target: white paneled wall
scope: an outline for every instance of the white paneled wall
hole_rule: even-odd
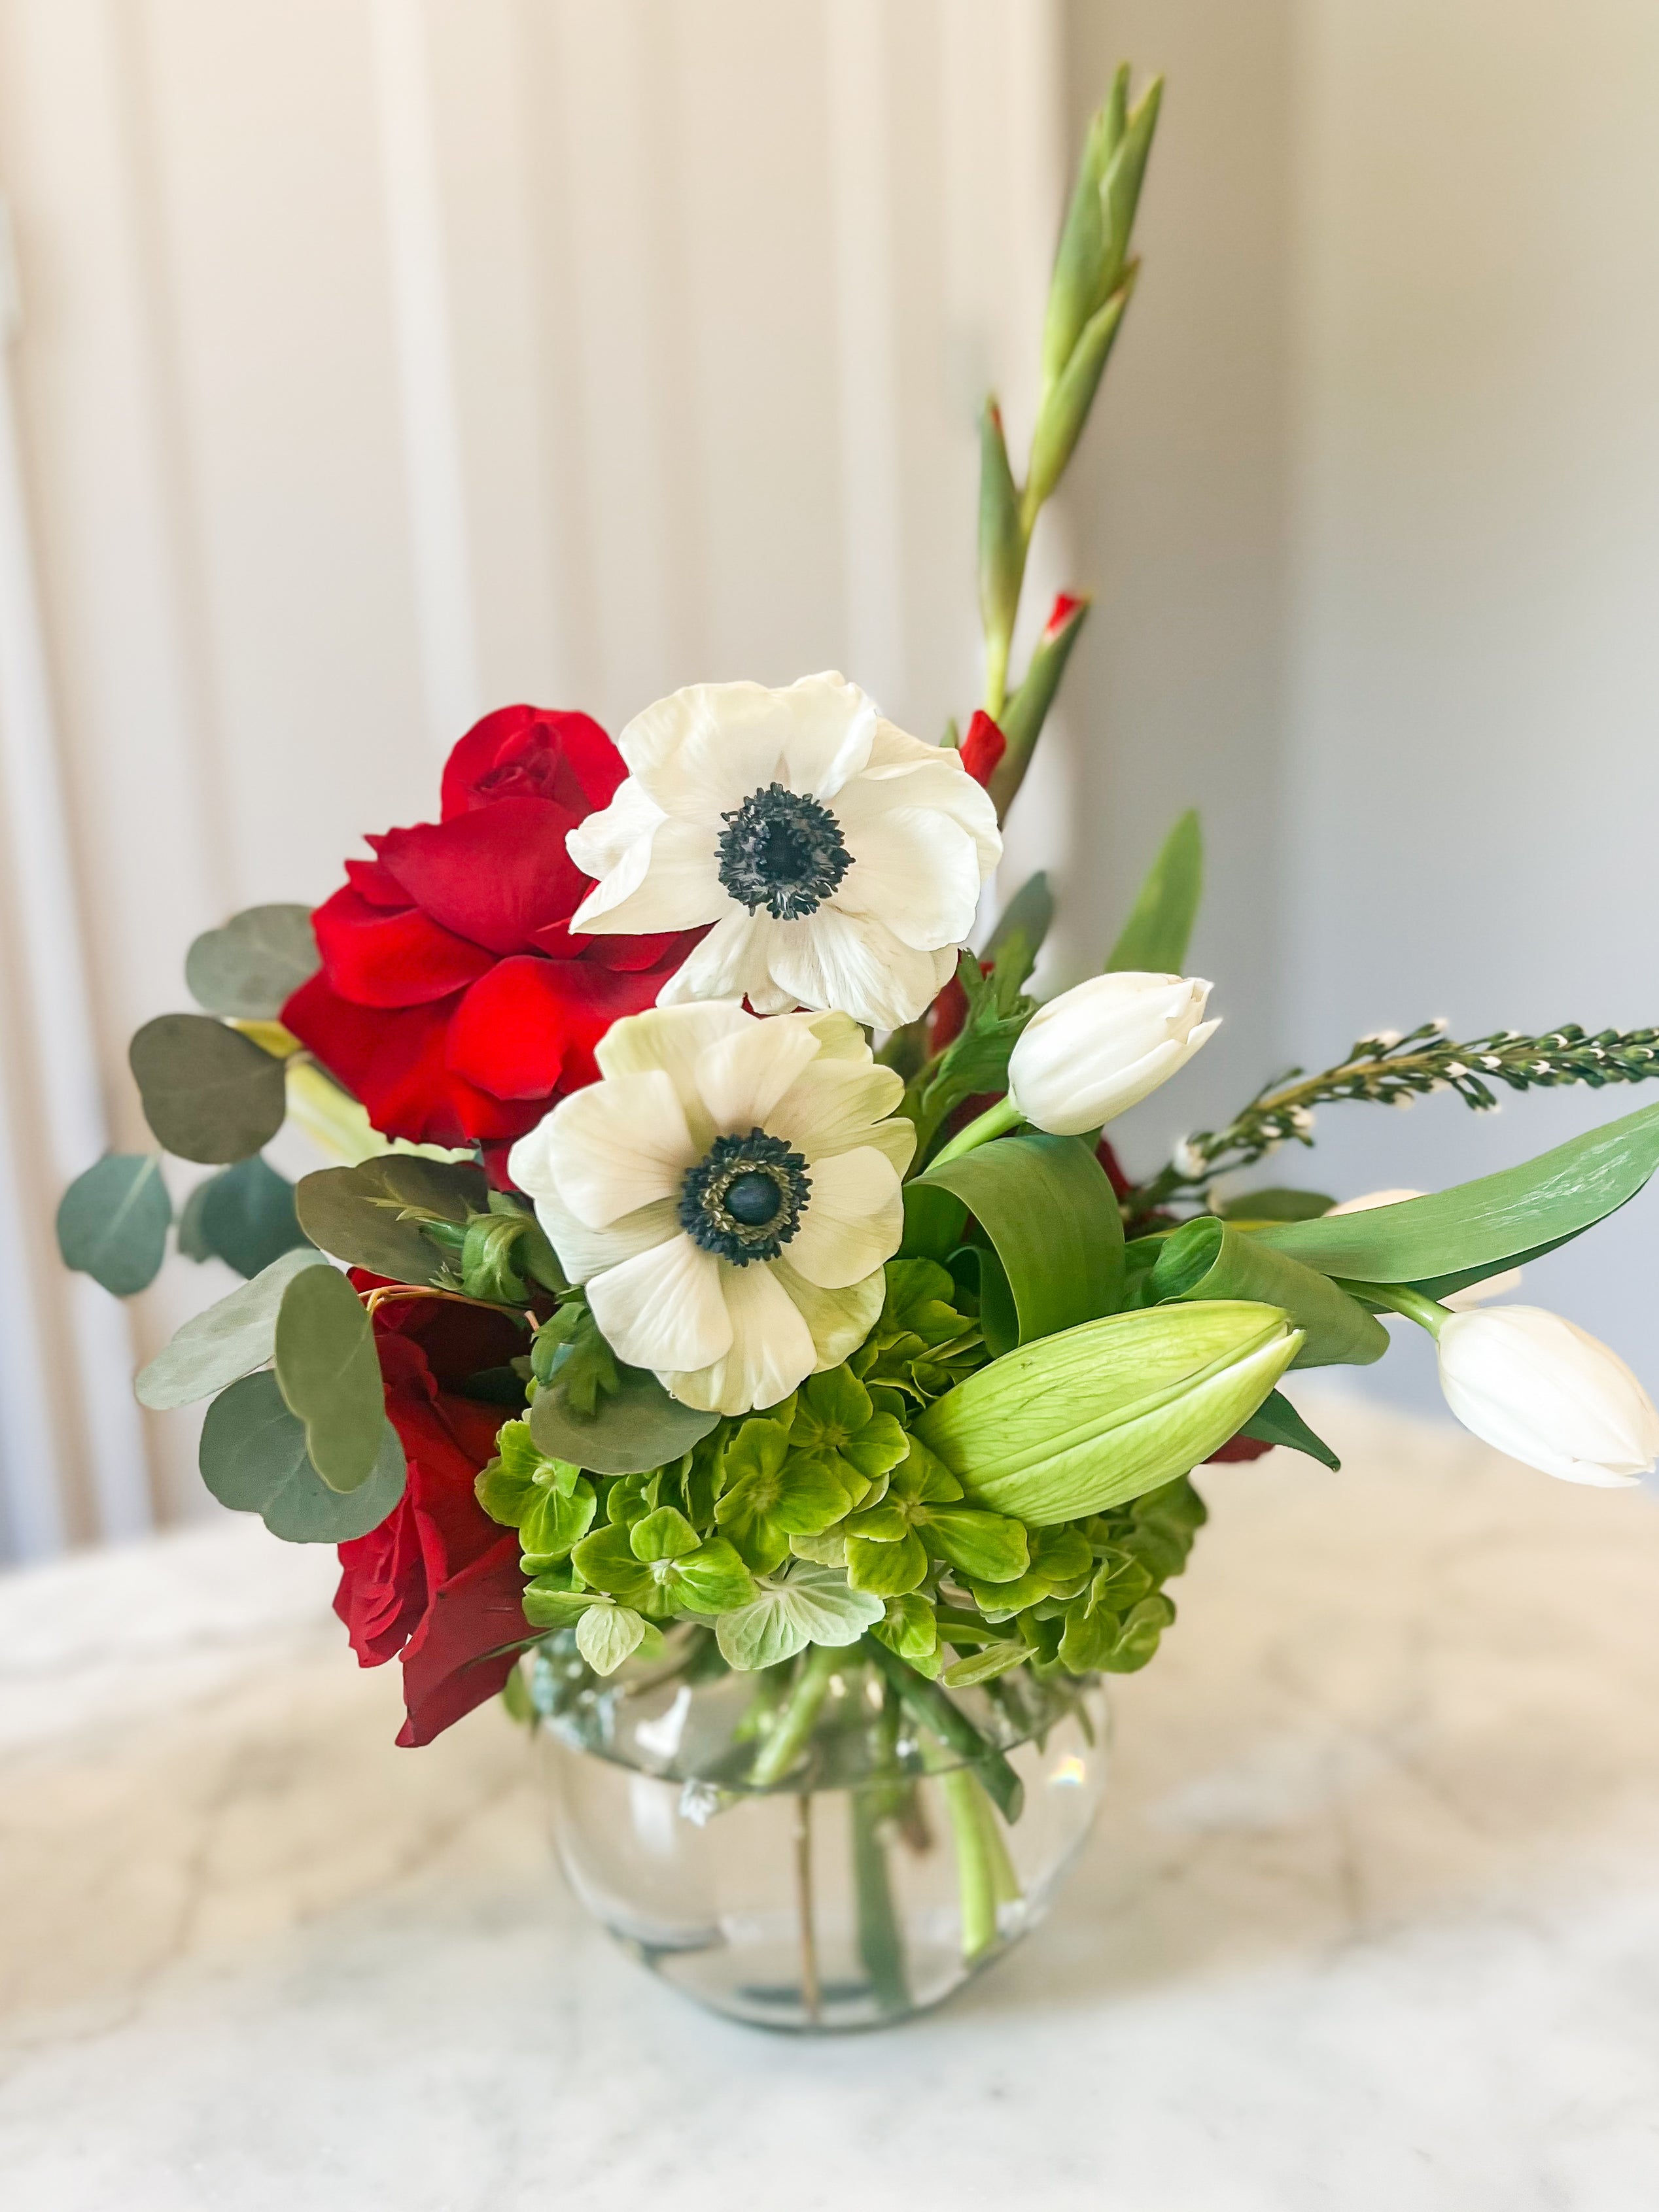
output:
[[[975,415],[988,380],[1028,417],[1042,297],[1066,166],[1060,12],[1046,0],[0,0],[0,176],[16,226],[24,313],[14,357],[33,554],[49,720],[3,683],[6,882],[1,1134],[18,1175],[0,1186],[0,1431],[9,1548],[27,1553],[198,1510],[191,1416],[143,1417],[128,1409],[130,1369],[226,1280],[184,1263],[89,1334],[87,1299],[52,1269],[49,1218],[71,1154],[95,1150],[100,1115],[127,1146],[145,1142],[123,1054],[135,1025],[185,1001],[179,965],[189,938],[245,903],[325,896],[362,831],[431,811],[441,755],[477,710],[514,697],[586,706],[611,724],[687,680],[847,666],[900,719],[929,733],[975,702]],[[53,817],[67,830],[68,891],[44,929],[34,841]],[[28,638],[15,593],[0,622],[10,655]],[[100,1081],[76,1077],[76,1036],[89,1042]]]

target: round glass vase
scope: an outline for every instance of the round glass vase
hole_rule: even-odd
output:
[[[868,1639],[848,1649],[815,1648],[758,1674],[728,1672],[708,1632],[678,1630],[659,1657],[596,1681],[563,1638],[537,1657],[532,1675],[540,1759],[558,1856],[578,1898],[614,1938],[672,1986],[713,2009],[758,2026],[805,2033],[863,2029],[897,2021],[941,2002],[1043,1918],[1091,1823],[1103,1788],[1109,1716],[1099,1680],[1037,1680],[1023,1668],[981,1686],[950,1691],[923,1680]]]

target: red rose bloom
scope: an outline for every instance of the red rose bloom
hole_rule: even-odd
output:
[[[476,1500],[474,1478],[495,1455],[496,1432],[508,1415],[502,1407],[459,1395],[454,1386],[483,1368],[504,1364],[525,1348],[526,1334],[506,1316],[448,1301],[419,1298],[380,1306],[374,1317],[388,1412],[408,1459],[405,1491],[397,1507],[376,1529],[337,1548],[343,1574],[334,1602],[361,1665],[377,1666],[401,1654],[407,1719],[396,1741],[405,1747],[423,1745],[503,1687],[514,1660],[499,1648],[525,1636],[519,1533],[492,1522]],[[350,1280],[362,1291],[380,1279],[355,1269]]]
[[[592,1048],[614,1020],[649,1007],[695,939],[690,935],[572,937],[567,923],[591,885],[565,851],[566,832],[611,799],[626,770],[600,726],[585,715],[511,707],[484,718],[454,747],[443,775],[442,819],[369,837],[374,860],[346,863],[348,880],[314,915],[322,968],[286,1002],[283,1021],[355,1095],[385,1135],[453,1146],[501,1145],[533,1127],[559,1096],[596,1079]]]

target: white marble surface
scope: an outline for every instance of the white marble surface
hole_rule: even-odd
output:
[[[422,1753],[395,1750],[392,1671],[359,1674],[326,1608],[331,1563],[241,1523],[0,1582],[0,2202],[19,2212],[627,2212],[650,2203],[935,2212],[1647,2212],[1659,2199],[1659,1521],[1644,1495],[1575,1492],[1500,1461],[1451,1431],[1421,1432],[1354,1409],[1321,1419],[1352,1455],[1336,1477],[1284,1455],[1208,1477],[1214,1509],[1164,1652],[1118,1695],[1120,1761],[1106,1815],[1054,1920],[949,2009],[896,2033],[821,2044],[771,2039],[707,2018],[658,1986],[586,1924],[549,1864],[520,1736],[491,1709]]]

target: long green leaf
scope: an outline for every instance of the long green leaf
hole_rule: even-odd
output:
[[[1152,1274],[1149,1293],[1152,1300],[1245,1300],[1279,1307],[1306,1335],[1294,1364],[1298,1367],[1373,1363],[1389,1350],[1389,1336],[1382,1323],[1353,1297],[1334,1287],[1326,1276],[1212,1216],[1202,1216],[1183,1225],[1165,1241]]]
[[[1291,1402],[1275,1389],[1243,1425],[1239,1433],[1249,1438],[1304,1453],[1333,1471],[1340,1471],[1340,1458],[1309,1425]]]
[[[286,1541],[339,1544],[365,1534],[386,1517],[402,1497],[406,1474],[404,1454],[396,1431],[384,1418],[369,1479],[343,1495],[324,1482],[307,1455],[304,1425],[285,1405],[275,1374],[263,1371],[245,1376],[220,1395],[207,1411],[198,1456],[205,1486],[221,1503],[234,1510],[258,1512],[271,1533]]]
[[[1018,1316],[1020,1343],[1030,1342],[1115,1311],[1122,1301],[1125,1275],[1121,1217],[1109,1181],[1087,1146],[1074,1138],[1033,1133],[997,1140],[933,1170],[920,1179],[924,1187],[943,1188],[966,1205],[988,1237],[1003,1265]]]
[[[64,1193],[57,1212],[56,1228],[60,1255],[67,1267],[90,1275],[115,1297],[132,1296],[152,1282],[164,1258],[173,1207],[155,1156],[106,1154],[75,1180]]]
[[[1559,1146],[1530,1162],[1426,1196],[1349,1214],[1277,1225],[1256,1232],[1258,1241],[1323,1273],[1361,1281],[1420,1284],[1455,1276],[1466,1284],[1571,1239],[1623,1206],[1642,1188],[1659,1164],[1659,1106],[1650,1106]]]
[[[1170,830],[1141,888],[1126,926],[1105,963],[1106,972],[1133,971],[1170,974],[1183,973],[1189,940],[1201,898],[1203,878],[1203,847],[1199,816],[1189,809]]]
[[[303,1424],[309,1461],[325,1483],[340,1492],[351,1492],[369,1478],[375,1467],[385,1422],[382,1380],[369,1316],[343,1275],[328,1267],[301,1269],[290,1278],[283,1293],[276,1321],[274,1346],[276,1373],[284,1402]]]

